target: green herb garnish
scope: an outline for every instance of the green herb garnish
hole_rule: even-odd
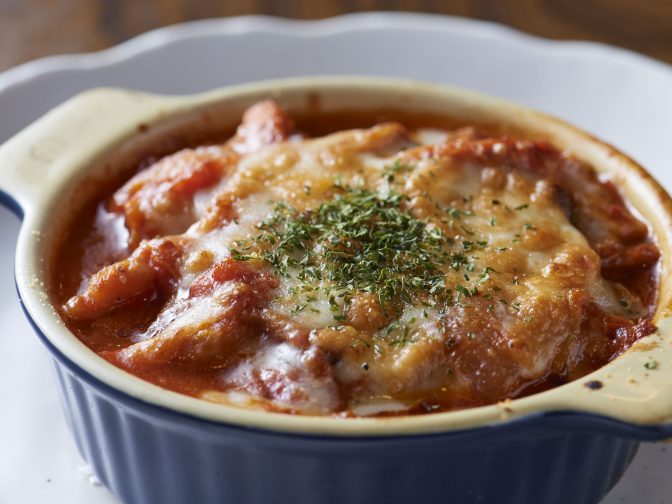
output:
[[[441,269],[444,265],[457,271],[468,264],[467,257],[450,249],[453,241],[440,230],[413,216],[407,208],[407,196],[392,192],[384,195],[365,189],[349,187],[338,184],[339,193],[316,209],[299,212],[286,204],[277,204],[270,218],[257,226],[261,233],[253,240],[259,252],[249,253],[251,244],[231,250],[231,255],[235,260],[263,259],[274,267],[280,275],[288,276],[293,275],[308,285],[325,279],[329,286],[325,288],[335,320],[342,321],[353,295],[358,292],[374,294],[387,315],[400,313],[404,303],[420,302],[429,305],[452,302],[452,292],[445,286],[445,274]],[[456,289],[458,295],[469,296],[478,292],[458,285]],[[399,341],[409,341],[404,334]]]

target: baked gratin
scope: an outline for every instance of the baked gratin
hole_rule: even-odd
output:
[[[57,291],[61,314],[70,329],[86,344],[110,362],[157,385],[211,401],[296,414],[357,416],[423,413],[483,405],[540,391],[582,377],[612,360],[640,338],[656,330],[650,320],[655,302],[658,250],[645,223],[635,217],[613,183],[600,179],[592,167],[547,143],[490,132],[479,127],[437,128],[385,121],[367,129],[344,129],[313,138],[311,128],[296,127],[280,106],[267,100],[248,109],[235,135],[226,142],[186,149],[141,164],[132,179],[76,218],[58,252]]]

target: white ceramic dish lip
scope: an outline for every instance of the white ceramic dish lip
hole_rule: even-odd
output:
[[[387,12],[373,11],[347,14],[316,20],[300,20],[274,16],[252,15],[205,19],[171,25],[151,30],[107,49],[86,53],[76,53],[44,57],[21,64],[0,73],[0,93],[33,79],[65,70],[84,70],[112,65],[166,45],[182,40],[225,33],[234,34],[255,31],[306,37],[326,37],[332,34],[363,29],[420,28],[424,30],[451,31],[480,37],[501,43],[512,43],[531,51],[548,51],[573,57],[609,59],[622,65],[626,61],[635,68],[672,73],[672,66],[645,55],[620,47],[593,41],[567,40],[550,39],[530,34],[498,23],[447,15],[407,12]]]
[[[96,355],[67,330],[51,305],[43,272],[42,239],[52,211],[56,210],[58,196],[77,171],[107,149],[132,136],[139,123],[158,124],[167,118],[214,103],[239,100],[248,102],[280,92],[282,97],[317,90],[323,93],[344,89],[356,93],[374,92],[388,94],[411,92],[433,99],[461,100],[474,106],[499,107],[534,120],[543,120],[571,136],[584,135],[571,126],[501,100],[464,90],[410,80],[330,76],[287,79],[232,86],[211,92],[185,97],[151,95],[127,90],[102,89],[86,92],[58,107],[0,147],[0,190],[12,196],[24,211],[24,220],[18,240],[16,262],[16,282],[23,304],[37,327],[57,350],[88,374],[113,388],[140,400],[203,419],[242,426],[302,434],[321,434],[347,436],[405,435],[445,432],[494,424],[536,413],[574,411],[609,417],[618,421],[640,425],[660,426],[672,423],[672,396],[668,393],[672,382],[672,321],[667,314],[658,321],[659,333],[646,338],[623,356],[583,379],[546,392],[500,404],[446,413],[405,417],[340,419],[328,417],[295,416],[242,409],[210,403],[162,389],[121,370]],[[669,211],[669,200],[662,190],[650,178],[626,180],[641,185],[640,189]],[[616,163],[633,164],[633,174],[638,170],[634,163],[598,141],[582,136],[584,140],[603,155],[614,157]],[[583,383],[595,379],[605,384],[602,390],[589,390]],[[653,359],[659,364],[659,369],[649,371],[644,365]],[[660,217],[670,226],[670,215],[664,215]]]

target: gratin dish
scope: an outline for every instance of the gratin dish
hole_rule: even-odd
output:
[[[631,160],[609,146],[564,123],[499,100],[459,90],[417,82],[373,79],[325,77],[275,81],[232,87],[193,97],[162,97],[121,90],[96,90],[79,95],[46,115],[0,148],[0,189],[9,196],[5,201],[24,218],[17,249],[16,281],[23,308],[54,359],[67,419],[82,454],[110,490],[127,502],[366,502],[376,498],[390,503],[425,498],[461,502],[596,502],[614,485],[632,459],[639,442],[672,436],[672,351],[670,257],[672,246],[672,203],[658,184]],[[529,397],[474,409],[410,417],[344,419],[282,415],[211,404],[156,387],[116,368],[96,355],[67,330],[50,303],[49,285],[50,254],[72,206],[85,197],[87,182],[109,177],[121,160],[136,157],[156,142],[179,130],[216,128],[235,122],[247,105],[271,95],[290,111],[385,109],[437,113],[460,121],[500,123],[568,150],[612,178],[649,224],[662,254],[658,305],[654,320],[660,331],[641,340],[621,357],[583,379]]]

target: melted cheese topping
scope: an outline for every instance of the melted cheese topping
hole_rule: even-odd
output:
[[[131,237],[152,236],[184,224],[165,220],[179,208],[189,208],[179,217],[190,222],[185,232],[142,241],[124,261],[110,265],[94,275],[64,307],[65,316],[74,321],[99,317],[152,292],[164,299],[158,315],[146,328],[137,328],[127,346],[104,356],[133,372],[171,387],[169,379],[159,377],[166,364],[208,371],[208,384],[189,391],[208,400],[308,414],[341,413],[363,415],[446,409],[490,403],[516,394],[526,386],[556,376],[571,380],[614,356],[614,321],[625,332],[645,313],[641,298],[619,283],[604,278],[598,249],[570,218],[576,213],[600,217],[594,200],[606,198],[600,182],[576,160],[547,146],[507,139],[481,138],[472,131],[406,130],[400,124],[388,123],[366,130],[343,131],[313,140],[294,136],[241,154],[240,149],[214,148],[169,157],[138,176],[144,198],[139,204],[125,193],[116,197],[116,212],[124,210]],[[300,246],[286,251],[286,269],[264,259],[264,253],[278,248],[264,240],[263,224],[277,216],[280,204],[296,219],[314,214],[325,204],[356,190],[365,190],[374,200],[402,194],[398,210],[441,238],[442,261],[435,264],[442,284],[441,297],[417,289],[388,307],[374,292],[345,287],[326,274],[306,281]],[[168,166],[208,162],[218,166],[217,179],[188,191],[166,190],[164,176]],[[328,268],[323,244],[306,240],[310,256],[322,268]],[[568,192],[562,177],[576,177],[581,174],[587,195]],[[160,189],[162,198],[150,197]]]

